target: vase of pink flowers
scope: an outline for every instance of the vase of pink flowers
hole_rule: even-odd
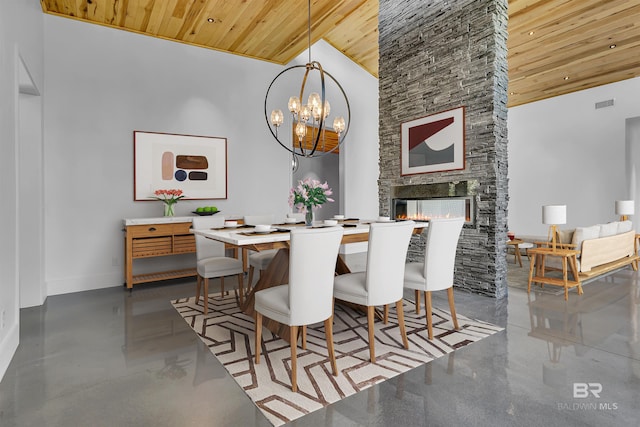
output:
[[[298,185],[290,189],[289,200],[290,207],[296,207],[299,212],[305,212],[305,222],[307,226],[311,226],[314,218],[314,209],[320,208],[323,203],[335,201],[329,197],[333,194],[326,181],[322,184],[320,181],[307,178],[307,179],[298,181]]]
[[[175,206],[179,200],[185,197],[182,190],[176,189],[161,189],[154,192],[155,195],[154,198],[163,202],[164,206],[164,216],[170,217],[175,215]]]

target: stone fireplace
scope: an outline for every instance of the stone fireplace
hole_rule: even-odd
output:
[[[506,273],[506,244],[508,193],[507,166],[507,69],[506,54],[507,0],[458,0],[454,2],[420,2],[401,0],[380,0],[379,9],[379,131],[380,175],[378,180],[380,215],[396,217],[401,209],[422,214],[432,207],[439,211],[451,202],[457,215],[464,213],[466,220],[458,245],[454,284],[455,288],[499,298],[507,296]],[[465,106],[465,169],[402,176],[400,164],[401,123],[461,106]],[[424,238],[414,235],[409,246],[408,261],[421,261],[424,256]],[[420,200],[430,201],[419,207]]]

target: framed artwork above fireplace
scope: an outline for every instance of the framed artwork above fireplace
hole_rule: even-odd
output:
[[[465,169],[465,106],[437,113],[424,117],[401,123],[401,175],[408,175]]]

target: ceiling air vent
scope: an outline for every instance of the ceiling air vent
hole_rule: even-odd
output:
[[[610,99],[608,100],[602,101],[595,103],[595,108],[598,109],[614,106],[614,99]]]

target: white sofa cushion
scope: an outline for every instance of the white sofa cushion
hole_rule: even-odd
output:
[[[599,237],[604,237],[611,236],[617,234],[618,234],[619,223],[617,221],[599,225],[600,226],[600,232]]]
[[[624,221],[622,221],[618,222],[618,229],[617,234],[619,234],[627,232],[632,230],[633,226],[632,221],[628,220]]]
[[[600,234],[600,225],[596,225],[588,227],[576,227],[573,237],[572,243],[575,245],[575,250],[581,251],[582,247],[582,241],[589,239],[594,239],[599,238]],[[580,253],[576,256],[580,257]]]

